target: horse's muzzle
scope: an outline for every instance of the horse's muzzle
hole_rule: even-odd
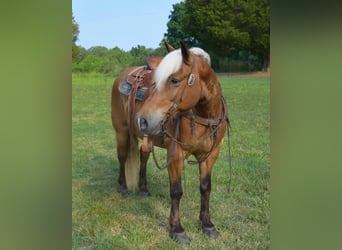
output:
[[[142,132],[146,132],[148,127],[148,123],[146,119],[144,118],[142,118],[138,117],[137,119],[139,130]]]
[[[156,117],[147,117],[137,114],[136,119],[137,124],[140,131],[141,132],[146,134],[155,135],[159,134],[161,130],[161,126],[160,124],[161,120]]]

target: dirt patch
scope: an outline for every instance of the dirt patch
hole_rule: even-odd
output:
[[[217,73],[218,76],[229,76],[246,77],[269,77],[270,75],[270,70],[266,71],[268,72],[261,71],[255,72],[231,72],[221,73]]]

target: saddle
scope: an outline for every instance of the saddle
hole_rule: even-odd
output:
[[[152,80],[155,70],[159,64],[163,57],[149,57],[145,65],[137,68],[130,72],[124,80],[120,83],[119,88],[119,92],[127,96],[128,96],[128,124],[131,143],[134,145],[133,141],[134,128],[135,102],[138,101],[143,102],[149,96],[150,92],[150,87],[153,85]]]
[[[137,68],[128,74],[126,78],[120,83],[119,88],[119,92],[129,97],[129,99],[133,99],[128,104],[134,104],[134,100],[143,101],[148,97],[149,93],[149,89],[152,84],[152,78],[155,70],[159,64],[163,57],[151,57],[147,60],[146,65]]]

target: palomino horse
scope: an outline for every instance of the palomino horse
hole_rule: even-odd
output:
[[[146,184],[146,163],[154,145],[167,149],[167,167],[169,178],[171,202],[171,208],[169,220],[170,226],[170,237],[179,243],[186,243],[190,241],[180,222],[179,207],[182,192],[181,178],[183,163],[190,155],[194,155],[199,166],[200,178],[201,207],[199,217],[202,224],[202,230],[210,238],[217,238],[219,234],[210,218],[209,207],[209,198],[211,190],[211,177],[212,169],[217,158],[223,141],[225,132],[229,123],[226,103],[222,95],[221,87],[215,74],[210,65],[210,57],[206,52],[199,48],[188,49],[183,41],[180,49],[176,50],[166,43],[169,53],[162,59],[156,59],[155,69],[151,69],[150,73],[135,73],[139,68],[129,68],[119,76],[114,83],[112,94],[112,120],[116,133],[118,157],[120,163],[119,190],[124,196],[127,192],[127,183],[133,171],[129,172],[127,168],[138,169],[138,150],[137,137],[145,139],[140,150],[140,169],[139,176],[132,179],[137,180],[141,195],[148,195]],[[119,88],[124,80],[132,76],[141,79],[150,78],[149,93],[140,101],[133,100],[133,108],[128,106],[130,97],[120,93]],[[136,92],[138,87],[129,87]]]

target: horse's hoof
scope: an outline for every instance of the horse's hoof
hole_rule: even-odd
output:
[[[120,186],[119,185],[118,191],[122,197],[126,198],[128,196],[128,192],[127,188]]]
[[[139,196],[142,198],[147,198],[151,196],[149,192],[147,191],[139,191]]]
[[[170,234],[170,238],[176,242],[182,244],[190,244],[190,240],[188,236],[184,233],[186,232],[177,233],[175,232],[171,232]]]
[[[215,228],[216,227],[203,227],[202,229],[204,234],[206,234],[209,238],[210,239],[217,239],[219,237],[219,233],[218,232]]]

